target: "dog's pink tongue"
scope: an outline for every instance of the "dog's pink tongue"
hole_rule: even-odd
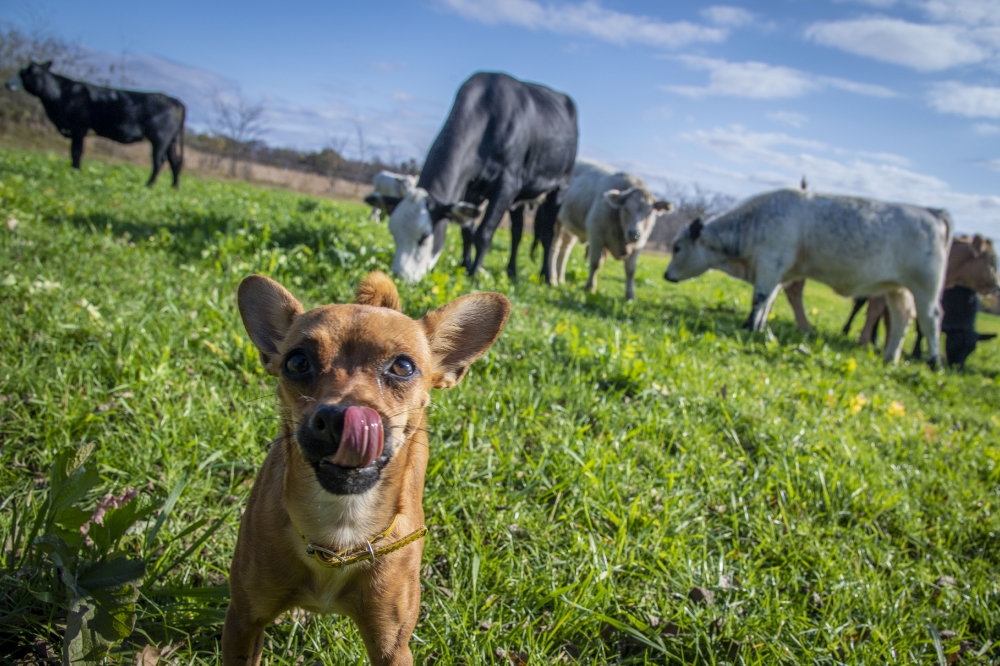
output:
[[[333,464],[344,467],[360,468],[370,465],[382,454],[384,441],[381,418],[375,410],[367,407],[350,406],[345,413],[343,431],[338,450],[329,461]]]

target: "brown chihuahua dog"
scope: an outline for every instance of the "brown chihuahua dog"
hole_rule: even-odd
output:
[[[420,596],[419,568],[424,537],[423,488],[428,455],[425,412],[431,388],[451,388],[461,380],[470,364],[486,352],[499,336],[511,309],[507,298],[497,293],[464,295],[416,322],[402,313],[398,293],[389,276],[375,271],[358,288],[356,304],[328,305],[304,313],[301,304],[277,282],[259,275],[247,277],[239,286],[238,301],[243,322],[267,372],[278,377],[277,393],[283,422],[280,436],[271,447],[249,497],[230,572],[231,599],[222,636],[223,663],[228,666],[260,663],[265,627],[286,610],[298,607],[311,612],[346,614],[356,622],[373,665],[410,665],[413,660],[408,643],[417,620]]]

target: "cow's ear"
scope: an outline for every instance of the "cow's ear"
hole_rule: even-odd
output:
[[[663,200],[659,200],[655,202],[654,201],[653,206],[654,210],[669,213],[674,210],[674,206],[672,202]]]
[[[982,253],[984,245],[984,238],[978,234],[976,234],[973,239],[972,244],[972,248],[976,256]]]
[[[381,197],[387,213],[391,215],[395,209],[404,198],[401,197],[386,196],[384,195]]]
[[[52,60],[49,60],[40,64],[41,67],[47,71],[51,69],[53,62]]]
[[[984,334],[982,333],[977,333],[978,337],[978,341],[984,341],[993,339],[997,337],[997,334],[993,333]]]
[[[259,275],[251,275],[242,281],[238,290],[238,306],[245,327],[252,341],[259,351],[262,363],[269,374],[277,376],[279,372],[277,357],[279,347],[294,319],[303,313],[303,306],[283,286],[267,277]]]
[[[689,236],[692,241],[696,241],[700,237],[703,227],[702,217],[696,217],[692,222],[689,227]]]
[[[459,202],[448,207],[447,217],[456,222],[463,223],[476,218],[480,212],[478,207],[468,202]]]
[[[604,192],[603,196],[606,202],[611,206],[615,208],[619,208],[623,202],[622,192],[617,189],[611,189]]]

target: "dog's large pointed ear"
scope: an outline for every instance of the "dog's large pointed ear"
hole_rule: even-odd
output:
[[[401,311],[401,303],[396,286],[388,275],[380,271],[373,271],[359,284],[356,297],[356,304],[387,308],[397,311]]]
[[[701,217],[696,217],[692,222],[689,227],[689,236],[692,241],[696,241],[700,236],[704,225]]]
[[[490,348],[499,336],[507,320],[511,306],[507,298],[498,293],[480,293],[463,296],[434,311],[427,313],[421,322],[426,331],[435,366],[432,370],[431,383],[436,388],[450,388],[461,380],[470,365]]]
[[[278,376],[277,354],[279,346],[295,318],[303,312],[302,304],[276,281],[261,275],[252,275],[242,281],[238,290],[238,305],[244,325],[252,341],[259,351],[265,370],[272,375]]]

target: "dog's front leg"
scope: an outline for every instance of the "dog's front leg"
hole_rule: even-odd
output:
[[[407,577],[407,582],[397,587],[384,590],[367,599],[367,602],[355,618],[373,666],[412,666],[413,658],[409,645],[409,641],[416,624],[419,612],[420,595],[419,572],[415,569],[412,576]]]
[[[222,637],[222,660],[223,666],[256,666],[260,663],[262,652],[264,633],[267,622],[254,622],[244,608],[234,602],[228,607]]]

